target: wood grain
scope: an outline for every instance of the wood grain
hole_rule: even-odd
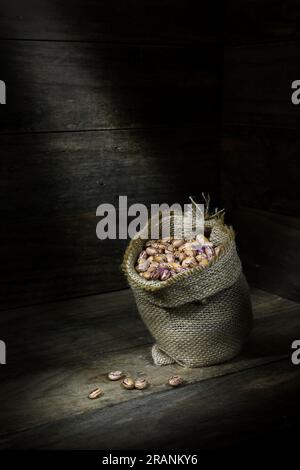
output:
[[[289,312],[296,311],[299,309],[299,305],[297,302],[293,301],[287,299],[263,290],[255,288],[251,289],[252,304],[254,316],[256,319],[263,318],[277,314],[285,315]]]
[[[1,77],[6,82],[7,90],[7,106],[1,108],[0,121],[2,133],[12,132],[89,130],[115,128],[154,127],[158,125],[187,125],[191,123],[210,122],[215,125],[220,96],[218,92],[221,62],[221,51],[215,46],[180,46],[173,48],[154,46],[104,45],[84,43],[24,41],[0,41],[0,50],[3,63]]]
[[[261,288],[278,294],[285,297],[299,301],[300,285],[299,269],[300,257],[299,245],[300,227],[300,223],[299,219],[292,218],[266,212],[253,210],[246,208],[240,208],[234,215],[234,219],[238,228],[237,242],[245,270],[251,283]]]
[[[102,409],[96,407],[81,415],[47,423],[30,429],[23,428],[14,438],[6,439],[6,445],[11,449],[151,449],[173,450],[178,449],[216,450],[239,444],[249,445],[248,439],[253,439],[255,444],[263,442],[275,430],[281,429],[283,437],[288,422],[296,432],[299,422],[299,408],[298,391],[300,383],[299,370],[285,361],[218,378],[213,379],[176,390],[167,390],[152,396],[144,396],[131,401]]]
[[[222,205],[226,207],[228,220],[233,223],[237,232],[237,241],[244,268],[252,284],[290,298],[299,300],[298,248],[300,211],[298,141],[297,132],[299,128],[299,108],[291,103],[292,83],[300,73],[298,57],[299,53],[299,1],[284,2],[264,0],[239,2],[235,0],[230,0],[227,4],[224,35],[226,43],[224,65],[224,89],[222,151],[221,167]]]
[[[1,179],[1,193],[2,197],[1,218],[6,221],[2,228],[1,241],[1,276],[2,280],[1,307],[30,304],[54,299],[119,289],[127,285],[119,268],[127,240],[98,240],[96,236],[96,226],[100,219],[96,215],[96,208],[103,203],[110,203],[118,208],[119,195],[128,195],[128,206],[135,202],[144,203],[150,208],[150,203],[189,203],[188,195],[201,196],[201,190],[217,194],[218,176],[215,172],[218,150],[214,131],[193,127],[189,129],[178,129],[175,136],[174,129],[136,130],[72,133],[56,133],[1,137],[2,164]],[[194,168],[201,168],[201,172],[195,171]]]
[[[18,359],[22,352],[26,355],[25,361],[28,365],[26,372],[38,372],[46,366],[73,367],[74,363],[81,367],[87,366],[107,354],[109,360],[114,352],[119,356],[130,349],[130,356],[135,348],[150,344],[151,338],[139,316],[131,290],[125,289],[120,291],[49,303],[7,310],[1,313],[0,323],[1,333],[10,345],[9,352],[10,359],[6,367],[1,370],[1,377],[15,377],[24,374],[24,361],[19,362]],[[288,333],[291,326],[289,322],[284,326],[286,322],[285,316],[289,317],[291,322],[297,319],[299,312],[299,304],[295,302],[255,289],[252,293],[253,310],[261,335],[272,335],[279,324],[284,334]],[[278,346],[277,351],[270,346],[269,341],[260,341],[262,349],[272,356],[286,352],[286,345]],[[247,354],[251,357],[255,351],[248,345]],[[149,358],[149,348],[142,353]],[[21,335],[15,335],[17,324]],[[29,348],[23,349],[24,344],[31,343]],[[259,359],[263,355],[260,347]],[[273,320],[276,324],[271,328]],[[260,319],[266,319],[262,324]],[[276,314],[276,321],[272,318]]]
[[[254,329],[242,354],[234,360],[222,365],[199,369],[186,369],[176,366],[154,367],[150,355],[151,339],[137,312],[131,290],[124,291],[11,310],[1,315],[0,329],[9,347],[9,362],[3,371],[1,387],[1,400],[5,397],[6,406],[1,409],[0,448],[106,448],[108,438],[112,439],[109,448],[122,447],[139,448],[146,444],[151,446],[160,439],[162,447],[179,446],[179,435],[188,442],[191,435],[188,430],[196,426],[199,432],[199,445],[216,446],[216,434],[206,431],[217,422],[226,423],[230,412],[232,417],[230,424],[236,431],[230,438],[227,426],[218,425],[218,439],[224,445],[232,439],[237,439],[239,426],[243,426],[251,434],[259,416],[259,410],[253,413],[253,406],[269,406],[263,425],[283,424],[279,414],[274,409],[275,404],[284,397],[291,400],[290,405],[285,407],[286,412],[295,402],[293,394],[299,379],[299,370],[280,361],[285,357],[289,357],[291,342],[299,332],[299,304],[278,297],[258,290],[253,291],[252,298],[256,320]],[[151,383],[151,387],[143,392],[123,390],[120,386],[107,380],[107,371],[120,368],[134,375],[146,375]],[[135,429],[152,406],[150,428],[154,432],[140,433],[133,438],[126,438],[118,424],[124,416],[130,417],[127,426],[127,437],[132,425]],[[187,384],[179,391],[170,390],[166,385],[168,377],[177,372],[185,378]],[[87,399],[88,391],[99,385],[104,389],[102,400],[91,401]],[[169,420],[173,413],[180,418],[179,434]],[[168,423],[157,432],[156,421]],[[243,418],[233,410],[242,405]],[[103,424],[95,433],[96,419]],[[174,413],[178,405],[183,413]],[[258,391],[266,400],[260,401]],[[165,439],[169,429],[169,444]],[[205,418],[200,418],[206,409]],[[273,421],[270,415],[273,408]]]
[[[1,238],[1,308],[25,305],[123,288],[126,284],[119,269],[126,242],[108,241],[100,243],[95,237],[96,207],[103,202],[115,204],[119,195],[128,195],[129,203],[185,202],[190,194],[198,196],[204,190],[218,196],[218,154],[219,150],[222,49],[221,42],[223,9],[207,3],[196,8],[195,2],[143,0],[101,2],[94,0],[53,1],[41,0],[2,0],[0,10],[0,29],[1,77],[7,85],[7,106],[0,106],[2,190],[1,220],[4,229]]]
[[[175,0],[171,1],[145,0],[141,1],[135,0],[113,0],[106,2],[95,0],[67,0],[63,2],[56,0],[49,2],[45,0],[29,0],[25,3],[21,0],[1,0],[0,23],[1,38],[35,39],[52,40],[85,41],[113,42],[126,43],[163,43],[178,44],[186,43],[190,44],[200,41],[215,41],[221,32],[223,13],[223,7],[206,3],[199,5],[191,0]]]
[[[221,171],[222,193],[224,207],[228,209],[245,206],[294,217],[300,217],[300,196],[299,192],[300,182],[300,176],[298,172],[300,144],[298,131],[285,129],[278,130],[270,128],[228,127],[223,128]]]
[[[299,24],[300,22],[300,4],[299,0],[290,0],[286,1],[278,0],[245,0],[241,2],[237,0],[227,0],[226,5],[225,30],[225,39],[227,43],[233,45],[250,44],[291,41],[300,38]]]
[[[300,76],[300,67],[298,59],[300,48],[300,42],[293,43],[254,45],[246,47],[228,47],[225,51],[224,80],[224,95],[223,116],[225,124],[238,125],[247,125],[299,129],[299,106],[294,105],[291,100],[292,90],[290,84]]]
[[[291,102],[291,83],[300,76],[299,61],[299,1],[250,1],[241,2],[230,0],[227,6],[225,33],[226,42],[224,67],[223,150],[221,175],[223,204],[237,231],[237,239],[245,269],[251,282],[260,287],[290,298],[299,299],[299,251],[298,247],[300,219],[298,137],[300,108]]]

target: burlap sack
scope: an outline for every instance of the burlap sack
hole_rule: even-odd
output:
[[[175,362],[183,366],[192,367],[199,367],[212,365],[229,360],[239,353],[251,329],[252,321],[252,312],[248,286],[243,274],[240,260],[237,254],[233,230],[224,224],[222,219],[208,221],[204,224],[211,227],[211,241],[222,246],[219,255],[213,259],[208,266],[204,268],[199,266],[179,274],[164,281],[151,281],[143,279],[135,270],[136,260],[144,245],[145,240],[137,239],[131,241],[124,256],[123,269],[134,294],[139,312],[143,320],[156,341],[152,349],[152,356],[155,364],[160,365],[171,364]]]

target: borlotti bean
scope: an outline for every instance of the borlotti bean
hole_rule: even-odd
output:
[[[108,374],[108,376],[109,380],[114,381],[120,380],[124,375],[125,374],[121,371],[113,371]]]
[[[135,388],[135,384],[134,380],[130,377],[126,377],[121,383],[122,387],[126,389],[131,390]]]
[[[219,253],[221,246],[215,246],[204,235],[198,235],[195,239],[187,240],[170,238],[158,240],[151,240],[147,242],[144,250],[139,254],[135,268],[141,277],[147,280],[159,280],[164,281],[184,271],[192,268],[196,266],[208,267],[209,260]]]
[[[136,379],[135,384],[135,388],[139,390],[142,390],[147,388],[148,387],[148,383],[147,380],[142,378],[143,379]]]
[[[204,235],[198,233],[191,239],[180,238],[176,231],[176,238],[172,237],[145,241],[142,237],[131,240],[124,257],[123,269],[134,294],[139,312],[155,341],[151,351],[155,365],[166,365],[175,363],[189,367],[203,367],[228,361],[239,353],[252,327],[252,312],[249,291],[236,248],[234,230],[224,223],[224,214],[207,214],[204,223]],[[150,233],[151,219],[145,229]],[[172,220],[170,215],[170,226],[175,225]]]
[[[101,389],[100,388],[96,388],[90,392],[88,396],[89,399],[96,399],[100,397],[103,393]]]
[[[176,387],[183,384],[184,383],[183,379],[179,376],[177,375],[173,375],[175,376],[171,376],[168,381],[168,384],[173,387]]]

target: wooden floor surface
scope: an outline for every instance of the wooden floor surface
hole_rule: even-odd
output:
[[[7,364],[0,369],[0,448],[35,449],[124,449],[156,448],[169,449],[193,447],[206,449],[230,445],[275,430],[300,423],[300,402],[298,398],[300,386],[300,367],[291,364],[291,344],[294,339],[300,339],[300,307],[298,303],[255,289],[252,293],[255,321],[253,331],[241,355],[232,361],[222,365],[199,369],[184,369],[178,366],[154,367],[150,352],[152,340],[137,312],[132,294],[127,290],[0,312],[0,337],[5,340],[7,347]],[[120,369],[137,376],[146,376],[152,385],[145,391],[128,391],[107,379],[107,372]],[[172,389],[165,384],[172,373],[179,373],[187,383],[180,388]],[[92,401],[87,398],[89,391],[98,386],[105,392],[100,399]]]

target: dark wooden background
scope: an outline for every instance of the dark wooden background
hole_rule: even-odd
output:
[[[222,155],[221,174],[223,203],[226,207],[237,230],[239,248],[249,280],[257,286],[296,300],[300,298],[300,276],[299,272],[300,256],[299,242],[300,232],[300,181],[299,172],[300,136],[300,107],[291,103],[291,83],[300,78],[300,0],[283,1],[259,0],[229,0],[226,11],[225,26],[224,81]]]
[[[299,335],[299,295],[300,232],[299,193],[300,109],[291,103],[291,82],[300,78],[300,0],[229,0],[225,2],[199,2],[188,0],[0,0],[0,78],[7,84],[7,104],[0,107],[1,180],[0,231],[0,337],[7,345],[7,365],[1,369],[0,448],[18,449],[93,448],[187,448],[214,449],[243,443],[247,456],[261,444],[266,451],[266,439],[283,451],[284,441],[299,430],[299,368],[291,363],[291,344]],[[160,368],[153,366],[149,350],[154,341],[138,314],[134,299],[120,270],[126,240],[99,241],[96,236],[96,209],[100,203],[117,203],[119,195],[128,195],[128,203],[187,203],[189,194],[199,199],[203,191],[212,194],[214,204],[226,208],[226,218],[236,228],[238,248],[248,280],[260,289],[251,288],[255,328],[241,354],[230,362],[202,369],[184,369],[174,364]],[[107,379],[107,371],[121,369],[135,377],[146,376],[150,384],[146,391],[127,391]],[[175,391],[167,388],[168,377],[179,373],[187,383]],[[90,391],[100,385],[104,397],[94,401],[86,399]]]
[[[202,5],[199,13],[193,1],[117,0],[107,2],[96,0],[32,0],[26,1],[2,0],[0,10],[0,34],[1,78],[7,84],[7,105],[0,108],[1,130],[1,252],[1,308],[20,306],[64,298],[116,290],[127,286],[119,269],[126,241],[99,241],[96,237],[96,207],[103,202],[116,204],[120,195],[127,195],[129,203],[188,202],[188,195],[200,196],[202,191],[212,193],[216,201],[219,196],[219,161],[223,49],[222,38],[223,12],[209,5]]]
[[[0,107],[1,140],[1,309],[96,293],[112,291],[126,287],[120,268],[125,241],[99,241],[96,237],[96,207],[103,202],[116,204],[120,195],[127,195],[129,203],[187,202],[189,195],[200,196],[203,191],[211,193],[216,204],[226,207],[228,220],[236,227],[238,245],[249,280],[259,287],[293,299],[299,300],[299,263],[300,207],[299,192],[300,108],[291,104],[291,82],[300,78],[300,1],[228,0],[225,13],[219,5],[201,4],[193,1],[115,0],[108,2],[93,0],[28,0],[2,0],[0,8],[0,30],[1,78],[7,84],[7,105]]]

